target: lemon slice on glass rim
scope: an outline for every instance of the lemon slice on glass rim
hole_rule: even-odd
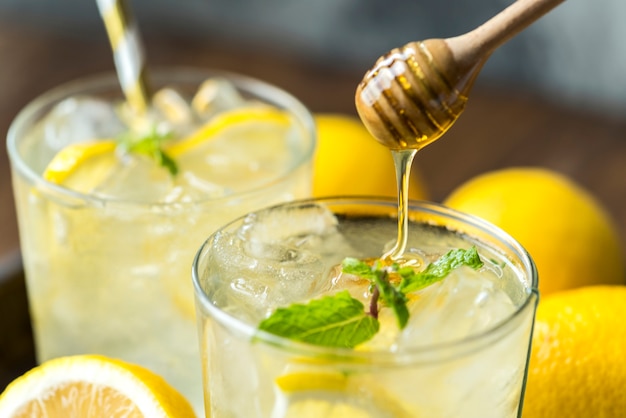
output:
[[[26,418],[34,416],[52,418],[83,417],[168,418],[192,418],[196,416],[188,401],[162,378],[141,366],[98,355],[77,355],[50,360],[31,370],[12,382],[0,396],[0,416],[4,418]]]

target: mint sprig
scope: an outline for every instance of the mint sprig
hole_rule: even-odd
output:
[[[398,265],[394,264],[388,269],[382,268],[380,262],[376,262],[371,266],[365,262],[354,258],[345,258],[342,264],[342,268],[343,272],[364,278],[370,280],[373,285],[369,312],[374,318],[378,318],[378,300],[381,299],[384,304],[392,309],[396,317],[399,328],[402,329],[406,326],[409,318],[409,313],[406,305],[407,301],[406,295],[393,285],[390,282],[388,277],[390,272],[393,272],[398,269]]]
[[[379,330],[378,314],[381,308],[390,308],[393,312],[398,326],[401,330],[406,326],[410,315],[407,306],[407,294],[424,288],[444,279],[454,269],[465,266],[475,269],[481,268],[483,264],[475,247],[468,249],[453,249],[419,272],[410,267],[401,267],[395,263],[387,267],[379,260],[371,264],[354,258],[346,258],[342,264],[343,272],[355,275],[371,282],[371,295],[368,312],[360,301],[352,297],[347,290],[341,291],[334,295],[312,300],[305,304],[293,304],[288,307],[278,309],[259,324],[259,329],[285,338],[327,347],[352,348],[373,338]],[[391,276],[400,280],[389,280]]]
[[[127,133],[121,136],[118,140],[118,146],[125,152],[140,154],[150,157],[160,165],[168,170],[173,177],[178,173],[178,167],[176,163],[162,148],[163,143],[171,139],[171,134],[160,134],[154,126],[149,132],[143,135],[139,135],[135,133]]]
[[[259,325],[259,329],[294,340],[323,346],[338,347],[352,347],[371,338],[378,330],[379,324],[377,320],[365,313],[363,304],[351,296],[347,290],[332,295],[313,300],[306,304],[293,304],[287,308],[279,308]]]
[[[482,267],[483,263],[475,247],[472,247],[466,250],[460,249],[455,249],[451,250],[443,256],[428,265],[424,271],[416,272],[410,267],[401,268],[398,273],[402,278],[399,290],[405,293],[413,292],[426,287],[443,279],[453,270],[464,265],[476,269]]]

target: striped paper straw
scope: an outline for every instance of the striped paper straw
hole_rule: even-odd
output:
[[[132,16],[126,0],[96,0],[102,18],[105,26],[112,49],[116,68],[121,87],[130,105],[138,112],[142,112],[147,109],[150,96],[146,80],[146,69],[143,49],[137,25]]]

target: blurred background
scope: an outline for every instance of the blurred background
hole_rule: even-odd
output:
[[[155,35],[185,37],[200,41],[226,38],[260,49],[269,49],[340,70],[362,71],[372,65],[376,58],[388,50],[414,40],[458,35],[474,28],[512,2],[507,0],[264,0],[133,0],[131,4],[145,36]],[[605,111],[625,112],[626,101],[626,27],[622,24],[626,13],[626,3],[622,0],[567,0],[555,10],[497,51],[484,68],[479,82],[503,86],[532,89],[547,97],[572,106],[587,106]],[[39,31],[50,31],[81,39],[97,39],[105,36],[94,1],[76,0],[0,0],[0,19],[5,24],[17,25]]]
[[[486,171],[516,165],[546,167],[565,174],[590,191],[606,208],[626,243],[626,37],[626,0],[568,0],[494,53],[485,66],[470,97],[466,111],[443,139],[422,150],[415,161],[433,200],[441,201],[453,188],[473,176]],[[459,35],[476,27],[512,2],[508,0],[136,0],[129,2],[142,30],[149,66],[198,66],[225,69],[264,79],[297,95],[313,112],[334,112],[354,115],[354,93],[357,83],[380,55],[410,41]],[[114,69],[112,55],[95,0],[0,0],[0,131],[5,135],[10,123],[20,109],[39,94],[59,84],[83,76]],[[32,365],[33,357],[7,156],[4,145],[0,149],[0,387]]]

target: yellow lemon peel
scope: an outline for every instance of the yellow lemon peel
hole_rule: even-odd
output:
[[[191,418],[196,417],[188,401],[161,377],[140,366],[97,355],[77,355],[50,360],[31,370],[12,382],[0,396],[0,415],[4,418],[24,418],[34,416],[44,416],[50,418],[65,418],[69,416],[97,416],[137,418]]]
[[[55,155],[46,168],[43,174],[43,178],[48,181],[57,184],[66,184],[68,180],[74,176],[80,167],[87,165],[91,167],[90,172],[93,179],[101,177],[97,173],[104,173],[113,168],[115,161],[114,153],[116,146],[116,141],[109,139],[93,141],[72,144],[62,149]]]
[[[455,189],[443,203],[448,206],[480,217],[498,226],[510,234],[524,246],[536,263],[539,276],[539,288],[542,296],[561,290],[596,284],[623,284],[626,280],[626,265],[619,237],[613,221],[597,199],[566,176],[547,169],[531,167],[513,167],[485,173],[469,180]]]
[[[626,355],[626,329],[623,325],[623,318],[626,314],[626,286],[615,286],[597,285],[557,292],[542,299],[539,304],[535,324],[523,412],[523,417],[560,418],[621,417],[626,409],[626,365],[623,361]]]
[[[176,158],[183,154],[190,152],[198,148],[208,141],[218,137],[221,132],[227,129],[244,124],[252,123],[253,125],[267,124],[279,126],[288,126],[289,122],[289,116],[284,112],[272,107],[258,105],[254,106],[244,107],[222,112],[212,118],[188,137],[173,143],[165,147],[165,151],[173,158]]]

